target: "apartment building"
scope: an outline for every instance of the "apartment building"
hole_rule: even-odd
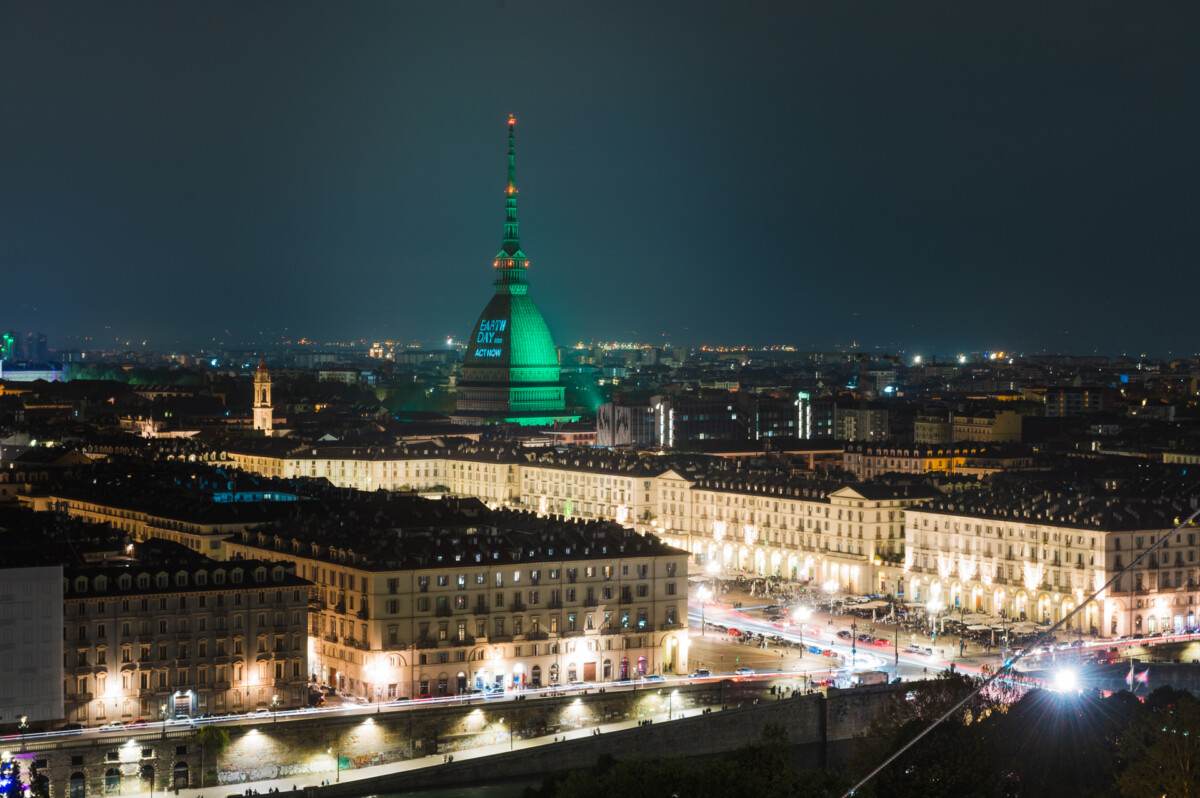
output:
[[[904,585],[901,573],[905,509],[942,495],[933,488],[915,485],[845,484],[824,480],[805,480],[790,476],[702,474],[688,477],[672,471],[658,480],[660,512],[654,523],[664,541],[690,552],[697,562],[718,561],[723,568],[824,582],[836,580],[839,592],[903,595]]]
[[[1168,533],[1179,519],[1191,512],[1189,503],[1142,496],[1137,501],[1079,491],[1053,491],[1011,486],[980,495],[936,502],[907,511],[907,546],[904,566],[910,599],[920,602],[939,601],[950,612],[975,613],[1038,624],[1057,623]],[[1200,556],[1196,529],[1187,528],[1100,594],[1071,624],[1072,628],[1105,636],[1155,633],[1195,627],[1200,588],[1197,582],[1197,561]]]
[[[407,507],[372,496],[369,505],[354,509],[355,522],[284,523],[265,530],[245,532],[227,544],[232,555],[288,563],[316,585],[310,629],[310,676],[315,680],[373,700],[596,681],[602,682],[687,670],[687,553],[614,523],[537,516],[532,513],[488,509],[477,501],[425,501],[413,498]]]
[[[116,545],[94,564],[65,568],[63,578],[63,613],[65,718],[74,722],[100,725],[111,721],[158,720],[179,715],[303,706],[307,697],[307,638],[309,583],[297,577],[288,563],[251,560],[217,563],[178,544],[158,539],[129,544],[119,533],[110,540]]]

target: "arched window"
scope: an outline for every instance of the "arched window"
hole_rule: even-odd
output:
[[[552,664],[550,667],[550,683],[557,683],[559,679],[559,668],[557,664]]]
[[[104,782],[104,795],[109,796],[121,795],[121,776],[119,770],[115,768],[111,768],[106,771]]]
[[[85,777],[82,772],[73,772],[69,779],[69,798],[86,798]]]

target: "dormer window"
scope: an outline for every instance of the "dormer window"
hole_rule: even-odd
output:
[[[231,573],[231,581],[235,584],[240,584],[242,580],[243,573],[241,569],[234,569]]]
[[[75,591],[81,593],[86,592],[88,587],[88,582],[85,577],[81,577],[76,580],[75,587]]]

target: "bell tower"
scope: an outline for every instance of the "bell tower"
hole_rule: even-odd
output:
[[[255,373],[254,382],[253,425],[254,430],[263,432],[266,437],[271,437],[273,430],[273,410],[271,396],[271,382],[269,372],[265,365],[265,358],[262,358]]]

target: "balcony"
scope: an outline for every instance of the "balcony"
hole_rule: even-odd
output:
[[[436,649],[438,646],[438,642],[428,638],[421,638],[413,642],[413,647],[418,650]]]
[[[563,604],[561,600],[552,600],[547,604],[548,609],[563,609]]]
[[[590,597],[584,599],[583,606],[588,607],[598,607],[598,601],[594,597]]]
[[[350,638],[345,641],[346,645],[360,650],[369,651],[370,649],[370,645],[369,641],[365,641],[353,638]]]
[[[217,690],[227,690],[231,689],[231,683],[227,681],[218,681],[214,683],[214,688]]]
[[[329,633],[322,635],[323,639],[329,642],[338,643],[338,636],[333,633]]]
[[[454,641],[455,646],[472,646],[476,644],[476,638],[465,634],[463,637],[459,638]]]
[[[621,634],[628,634],[649,633],[655,631],[655,624],[646,623],[640,626],[633,626],[621,629]]]
[[[514,635],[498,635],[492,636],[489,640],[493,643],[510,643],[514,641]]]
[[[473,611],[473,614],[482,615],[489,614],[491,610],[489,607],[483,604],[477,604]]]
[[[452,616],[453,612],[452,608],[448,607],[438,607],[435,611],[435,615],[438,617],[448,617]]]
[[[539,641],[546,640],[550,637],[547,632],[539,630],[532,630],[525,634],[525,639],[528,641]]]
[[[566,638],[578,637],[583,635],[583,630],[572,630],[566,631],[560,633],[561,637]]]
[[[357,611],[357,617],[362,620],[369,620],[370,616],[369,609],[364,606]]]
[[[527,605],[520,601],[514,601],[511,605],[510,610],[513,612],[524,612],[528,610]]]
[[[93,693],[77,693],[72,696],[69,696],[70,699],[78,703],[90,702],[93,698]]]

